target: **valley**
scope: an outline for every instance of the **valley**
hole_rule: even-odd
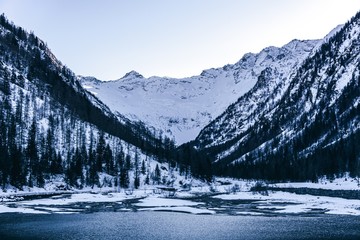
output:
[[[146,78],[134,71],[115,81],[101,81],[92,77],[77,76],[57,59],[42,40],[14,25],[1,14],[0,111],[0,151],[1,208],[3,212],[46,213],[66,213],[114,211],[165,211],[200,214],[227,214],[231,215],[332,214],[359,215],[358,197],[348,197],[359,190],[360,156],[358,149],[360,133],[359,108],[359,60],[360,13],[349,21],[337,27],[322,40],[294,40],[282,47],[268,47],[256,54],[246,53],[237,63],[202,71],[200,75],[182,79],[155,77]],[[175,199],[156,195],[159,188],[173,188],[177,190]],[[332,188],[320,191],[323,179]],[[30,198],[49,194],[49,198],[37,200]],[[345,188],[350,181],[351,189]]]

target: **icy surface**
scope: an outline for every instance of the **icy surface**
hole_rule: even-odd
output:
[[[249,192],[241,192],[236,194],[230,195],[220,195],[213,197],[228,200],[260,200],[261,202],[257,209],[266,210],[270,210],[276,213],[308,213],[314,210],[322,209],[328,214],[337,214],[360,215],[360,200],[352,200],[340,198],[320,196],[307,195],[303,195],[291,193],[283,192],[269,192],[268,195],[256,194]]]
[[[201,209],[192,207],[182,206],[184,207],[158,207],[142,209],[140,210],[153,211],[166,211],[177,212],[181,212],[195,214],[215,214],[215,211],[205,209]]]
[[[136,204],[137,206],[144,207],[164,207],[177,206],[175,207],[182,206],[194,206],[199,204],[197,203],[186,200],[175,199],[165,198],[161,198],[152,196],[141,200],[140,203]]]
[[[107,208],[111,211],[152,211],[165,211],[198,214],[225,214],[248,215],[289,214],[324,214],[360,215],[360,199],[348,199],[336,197],[320,196],[305,194],[298,194],[281,191],[256,192],[249,190],[258,182],[220,178],[210,185],[199,182],[194,184],[190,191],[177,191],[174,197],[169,198],[166,193],[154,193],[155,187],[135,190],[128,196],[123,189],[121,192],[107,192],[111,189],[104,189],[100,191],[71,193],[39,199],[25,200],[10,198],[9,193],[0,193],[0,213],[23,213],[46,214],[50,213],[67,214],[102,211]],[[322,179],[317,183],[300,183],[272,184],[268,187],[303,188],[337,190],[360,190],[357,179],[346,177],[333,180]]]

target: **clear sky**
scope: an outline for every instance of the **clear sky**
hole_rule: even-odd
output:
[[[30,0],[0,0],[0,10],[14,23],[34,33],[46,42],[55,55],[66,65],[77,74],[96,77],[103,80],[118,79],[131,70],[135,70],[147,77],[153,76],[186,77],[200,74],[202,70],[237,62],[246,52],[257,52],[270,45],[279,47],[294,39],[317,39],[323,37],[334,28],[350,19],[360,8],[360,0]]]

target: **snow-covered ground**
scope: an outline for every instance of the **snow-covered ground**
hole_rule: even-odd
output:
[[[318,189],[339,190],[359,190],[360,192],[360,179],[352,178],[347,175],[347,176],[340,178],[336,178],[332,180],[329,180],[325,178],[319,179],[318,183],[308,182],[298,182],[284,183],[270,184],[269,186],[285,188],[311,188]]]
[[[258,182],[221,178],[217,178],[215,184],[208,185],[199,181],[195,183],[190,191],[177,190],[175,197],[168,198],[166,192],[159,193],[157,186],[148,186],[134,191],[130,194],[124,190],[117,192],[113,188],[95,189],[86,189],[76,192],[72,191],[39,199],[23,200],[19,196],[29,194],[44,194],[44,191],[32,192],[17,192],[15,196],[13,192],[0,192],[0,213],[23,213],[46,214],[55,213],[68,214],[86,212],[106,211],[108,209],[112,211],[170,211],[197,214],[221,214],[252,215],[297,214],[331,214],[360,215],[360,199],[348,199],[344,198],[291,193],[280,191],[274,191],[258,192],[249,190]],[[335,190],[355,190],[360,191],[357,180],[349,177],[335,179],[331,181],[324,179],[316,183],[292,183],[270,184],[269,187],[281,187],[304,188]]]
[[[241,192],[229,195],[218,195],[214,197],[226,200],[257,200],[256,208],[254,211],[260,214],[274,213],[303,214],[315,212],[323,212],[329,214],[337,214],[360,215],[360,200],[352,200],[340,198],[320,196],[305,195],[283,192],[275,192],[269,191],[266,195],[258,193],[254,194],[253,192]]]

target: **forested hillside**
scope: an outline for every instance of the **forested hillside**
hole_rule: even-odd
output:
[[[269,68],[264,70],[254,88],[227,109],[224,113],[202,130],[194,143],[196,147],[209,156],[216,166],[217,174],[247,178],[261,178],[277,180],[315,180],[324,175],[331,177],[340,176],[347,172],[354,176],[360,176],[360,153],[359,149],[360,137],[360,85],[360,14],[357,14],[334,35],[319,47],[317,51],[304,61],[292,77],[285,81],[274,77],[275,68]]]
[[[131,122],[120,114],[114,114],[98,99],[84,90],[72,71],[64,65],[52,54],[47,45],[33,34],[25,31],[7,20],[5,16],[1,14],[0,20],[0,182],[3,189],[11,185],[20,189],[24,186],[34,186],[41,187],[55,177],[64,178],[68,185],[80,188],[85,186],[120,185],[125,188],[130,186],[137,187],[141,184],[164,183],[172,177],[169,169],[163,172],[165,179],[161,178],[162,170],[158,169],[160,164],[166,163],[172,168],[178,167],[174,161],[175,151],[174,143],[168,138],[164,137],[157,132],[152,132],[139,122]],[[187,167],[183,166],[184,174],[191,174]]]

